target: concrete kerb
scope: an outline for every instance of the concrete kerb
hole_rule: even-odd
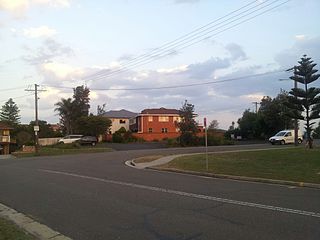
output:
[[[71,240],[71,238],[69,238],[52,229],[45,225],[35,221],[29,217],[5,205],[0,203],[0,217],[1,217],[10,221],[17,225],[17,226],[30,234],[38,239],[43,240]]]
[[[184,156],[204,154],[205,153],[189,153],[187,154],[183,154],[171,155],[164,157],[158,159],[151,162],[145,163],[135,163],[134,161],[135,159],[126,162],[126,165],[139,169],[150,169],[154,170],[171,172],[201,176],[216,178],[245,181],[265,183],[273,184],[277,184],[301,187],[305,187],[314,188],[320,189],[320,184],[300,182],[289,181],[283,180],[279,180],[260,178],[249,177],[232,175],[218,174],[203,172],[199,172],[184,170],[176,169],[161,167],[156,167],[162,165],[163,165],[179,157]],[[241,152],[255,151],[259,151],[272,150],[270,149],[249,149],[247,150],[236,150],[226,151],[208,152],[208,154],[220,153]],[[284,147],[282,148],[276,148],[279,149],[285,149],[290,147]]]

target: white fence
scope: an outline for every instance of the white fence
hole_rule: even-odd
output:
[[[54,145],[54,144],[58,143],[58,140],[62,138],[39,138],[39,145],[42,146]]]

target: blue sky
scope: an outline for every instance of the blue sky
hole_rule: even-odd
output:
[[[318,25],[319,20],[320,0],[292,0],[288,2],[284,0],[273,1],[269,0],[248,1],[236,0],[217,1],[201,0],[160,0],[148,1],[128,0],[106,1],[52,0],[0,0],[0,40],[1,44],[0,67],[0,104],[2,105],[11,96],[21,109],[22,121],[26,123],[34,118],[34,98],[23,90],[36,83],[48,91],[40,93],[39,108],[39,118],[52,123],[58,122],[58,117],[54,111],[54,104],[61,99],[73,96],[71,88],[84,83],[91,89],[113,88],[122,89],[145,87],[160,87],[208,82],[284,69],[293,66],[303,54],[308,54],[316,63],[320,64],[320,29]],[[91,112],[96,113],[96,105],[106,103],[107,109],[126,109],[137,112],[147,108],[167,107],[172,108],[180,108],[185,99],[194,104],[200,123],[205,115],[209,120],[218,119],[221,128],[228,128],[232,121],[236,121],[247,108],[254,109],[252,101],[260,101],[264,95],[275,97],[281,88],[289,90],[293,82],[277,80],[290,76],[284,73],[273,74],[230,82],[193,87],[145,91],[102,91],[92,90],[91,95]],[[264,10],[283,3],[280,7],[225,31],[182,50],[172,49],[172,54],[140,66],[136,66],[117,74],[96,78],[92,74],[99,71],[116,71],[129,60],[184,35],[249,3],[257,8],[269,5]],[[16,90],[5,90],[18,87]]]

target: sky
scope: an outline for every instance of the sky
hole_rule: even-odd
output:
[[[137,113],[147,108],[180,108],[185,100],[194,105],[200,124],[205,116],[208,122],[214,119],[218,120],[220,128],[226,129],[240,118],[245,109],[255,110],[254,102],[260,102],[263,96],[275,97],[281,89],[288,90],[293,86],[293,81],[287,80],[291,73],[283,71],[295,65],[305,53],[320,65],[320,29],[319,0],[260,0],[256,1],[238,0],[213,1],[209,0],[133,0],[101,1],[63,0],[0,0],[0,101],[1,107],[10,97],[16,102],[20,110],[22,123],[27,123],[34,119],[34,92],[24,91],[33,89],[35,84],[40,84],[39,101],[39,119],[55,124],[60,120],[53,106],[62,98],[72,97],[74,86],[85,85],[91,89],[90,113],[96,114],[97,105],[106,104],[106,110],[115,110],[126,109]],[[319,80],[313,84],[320,88]]]

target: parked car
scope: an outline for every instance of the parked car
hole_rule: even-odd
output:
[[[64,137],[59,140],[58,143],[62,143],[66,144],[75,142],[79,140],[83,135],[68,135]]]
[[[283,145],[283,144],[294,143],[294,130],[282,130],[272,137],[269,138],[269,142],[273,145],[277,143]],[[303,141],[303,136],[301,132],[302,131],[298,131],[298,144],[301,144]]]
[[[95,146],[97,144],[98,140],[95,136],[84,136],[82,137],[78,140],[76,141],[78,142],[82,145],[90,145]]]

